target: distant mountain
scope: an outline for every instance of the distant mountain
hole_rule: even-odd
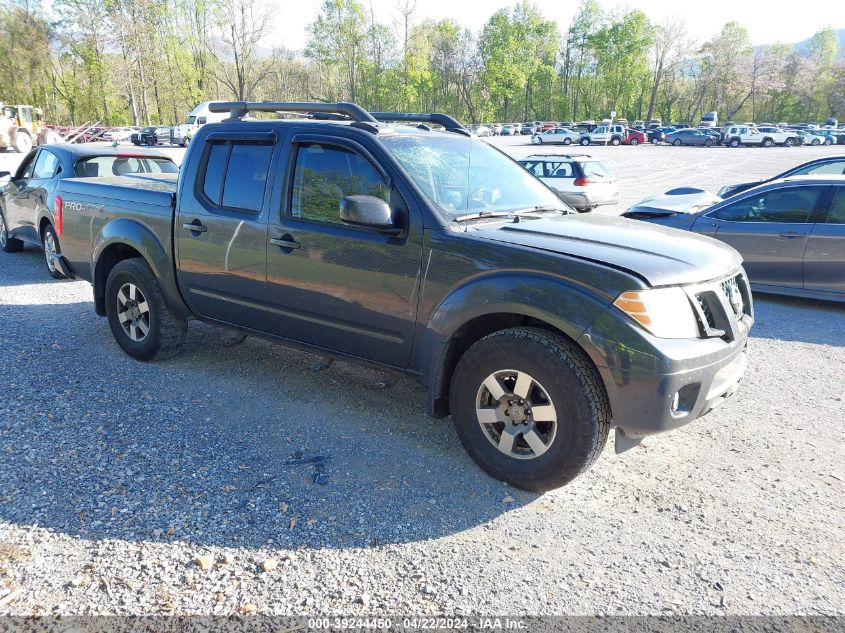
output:
[[[838,57],[845,57],[845,28],[836,29],[838,44]],[[806,52],[812,38],[808,38],[795,44],[795,49],[801,52]]]

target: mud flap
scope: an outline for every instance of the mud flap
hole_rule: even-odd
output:
[[[620,454],[626,451],[639,446],[643,438],[641,437],[627,437],[621,429],[617,428],[615,431],[615,441],[614,446],[616,454]]]

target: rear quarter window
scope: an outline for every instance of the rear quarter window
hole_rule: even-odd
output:
[[[258,213],[262,208],[273,148],[272,143],[256,142],[233,142],[228,141],[210,143],[206,151],[205,167],[201,177],[203,194],[214,206]]]
[[[596,177],[607,178],[611,177],[609,169],[601,161],[591,161],[589,162],[585,162],[581,164],[585,177]]]

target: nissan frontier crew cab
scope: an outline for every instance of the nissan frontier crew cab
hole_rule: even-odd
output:
[[[128,355],[143,361],[175,354],[185,338],[188,319],[197,319],[324,354],[412,375],[427,388],[427,412],[436,417],[451,416],[466,451],[489,474],[523,489],[543,491],[565,484],[592,465],[615,426],[617,452],[636,445],[644,436],[675,429],[709,412],[733,393],[745,372],[747,335],[753,320],[752,299],[738,252],[710,238],[620,218],[578,216],[548,187],[499,150],[472,137],[453,118],[439,114],[371,113],[353,104],[251,103],[211,103],[211,110],[231,112],[227,120],[201,127],[189,146],[178,177],[116,177],[62,180],[57,193],[60,232],[54,257],[63,272],[92,282],[97,314],[106,316],[116,341]],[[254,111],[306,114],[300,119],[248,119]]]

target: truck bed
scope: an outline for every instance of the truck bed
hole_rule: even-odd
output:
[[[134,174],[123,176],[110,176],[94,178],[74,178],[62,180],[61,190],[69,194],[84,195],[93,195],[102,199],[124,201],[129,200],[145,204],[170,208],[174,205],[178,174]]]

